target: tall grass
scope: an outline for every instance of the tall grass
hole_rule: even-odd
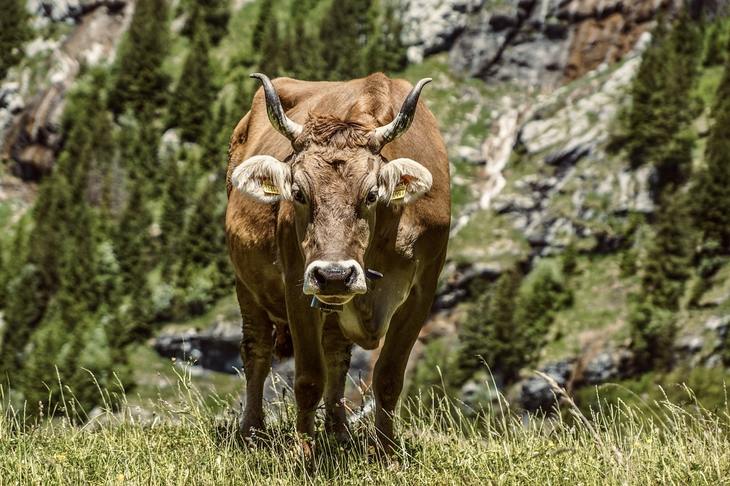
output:
[[[690,411],[663,400],[648,414],[625,404],[602,406],[589,417],[583,416],[563,391],[556,388],[556,393],[562,395],[565,412],[552,418],[519,416],[501,399],[487,412],[474,414],[448,398],[414,401],[397,421],[400,435],[397,451],[390,460],[373,454],[373,424],[370,416],[353,423],[351,442],[343,447],[319,431],[313,457],[303,455],[293,432],[294,409],[289,399],[274,405],[269,430],[253,443],[242,443],[235,434],[236,411],[222,410],[191,385],[189,374],[180,372],[176,399],[156,401],[151,414],[141,415],[121,397],[120,405],[112,406],[108,391],[105,409],[89,415],[71,404],[73,397],[65,393],[64,417],[28,423],[22,412],[6,407],[0,417],[0,484],[202,484],[442,484],[730,484],[730,417],[727,406],[721,412],[709,412],[698,403]]]

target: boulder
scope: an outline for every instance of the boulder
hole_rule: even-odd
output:
[[[519,401],[523,409],[529,412],[535,412],[539,411],[548,412],[552,411],[558,402],[556,395],[548,382],[539,376],[534,376],[521,381]],[[539,370],[554,379],[560,387],[566,388],[573,373],[575,366],[575,362],[572,358],[548,364]]]

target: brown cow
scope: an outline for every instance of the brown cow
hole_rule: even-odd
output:
[[[352,343],[373,350],[386,336],[373,376],[378,437],[387,449],[393,441],[392,416],[403,385],[404,373],[409,354],[428,314],[445,257],[450,221],[449,169],[446,152],[435,118],[418,99],[427,78],[415,85],[378,74],[346,82],[306,82],[281,77],[272,83],[265,75],[252,74],[264,84],[254,97],[252,109],[236,126],[229,147],[227,230],[229,251],[237,277],[237,294],[243,318],[242,355],[246,379],[246,405],[240,428],[245,437],[264,426],[262,394],[274,350],[281,356],[293,344],[298,432],[313,437],[315,411],[324,393],[326,429],[342,440],[348,436],[343,396]]]

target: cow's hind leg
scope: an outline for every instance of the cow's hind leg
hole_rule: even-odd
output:
[[[264,429],[263,396],[263,387],[271,366],[273,345],[272,324],[265,312],[251,299],[248,291],[241,282],[237,282],[236,289],[242,316],[242,332],[241,353],[246,381],[246,404],[239,431],[244,438],[251,437],[255,431]]]
[[[344,404],[344,393],[346,378],[350,363],[352,343],[342,333],[336,318],[333,314],[326,319],[323,331],[323,347],[325,356],[327,381],[325,391],[325,428],[327,432],[334,435],[338,442],[346,442],[350,437],[346,419],[346,412]]]

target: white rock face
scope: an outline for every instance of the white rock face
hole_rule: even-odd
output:
[[[465,28],[469,19],[469,14],[482,6],[484,0],[407,0],[404,4],[404,12],[403,19],[404,25],[403,40],[408,48],[407,53],[410,63],[419,63],[425,55],[448,49],[456,36]]]
[[[75,19],[87,13],[96,8],[101,7],[118,8],[124,5],[127,0],[29,0],[27,5],[29,10],[39,14],[53,21],[63,21]]]

